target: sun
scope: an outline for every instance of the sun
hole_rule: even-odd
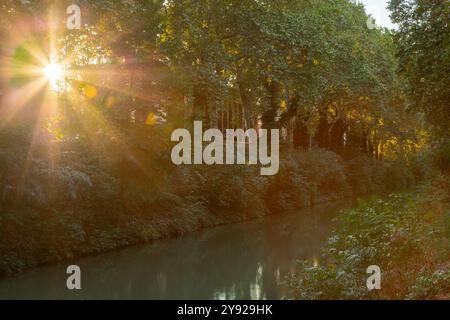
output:
[[[55,63],[50,63],[44,67],[44,74],[47,79],[51,82],[54,83],[63,79],[64,73],[63,69],[59,64]]]

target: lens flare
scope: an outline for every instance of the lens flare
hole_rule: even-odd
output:
[[[45,77],[51,82],[56,82],[63,79],[64,72],[62,68],[59,64],[53,63],[49,63],[49,64],[45,66],[44,71]]]

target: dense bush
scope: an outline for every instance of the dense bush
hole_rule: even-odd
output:
[[[275,212],[282,212],[311,205],[320,202],[339,199],[350,196],[351,191],[348,184],[343,160],[338,156],[335,153],[321,149],[317,149],[306,152],[294,152],[284,155],[281,160],[279,173],[270,179],[269,188],[266,197],[268,207]]]
[[[281,213],[323,202],[374,192],[387,185],[391,188],[407,186],[408,174],[406,166],[390,164],[381,165],[368,158],[345,161],[333,152],[320,149],[308,151],[293,151],[282,155],[279,174],[271,177],[260,176],[258,166],[173,166],[167,156],[171,152],[163,142],[168,138],[155,129],[140,128],[121,143],[102,137],[56,140],[42,132],[37,137],[31,127],[2,128],[0,135],[0,250],[0,273],[15,272],[38,264],[106,250],[159,238],[182,234],[201,228],[261,217],[269,213]]]
[[[450,233],[447,229],[450,221],[450,202],[446,202],[441,198],[440,204],[445,210],[437,210],[421,200],[426,192],[422,191],[403,194],[394,194],[384,199],[376,198],[360,203],[357,208],[345,211],[339,218],[340,224],[323,250],[322,263],[314,266],[309,262],[302,261],[297,272],[291,274],[287,280],[291,290],[290,297],[300,299],[331,299],[408,298],[416,299],[441,297],[448,294],[450,271],[446,263],[450,246]],[[382,271],[382,290],[369,291],[366,286],[366,268],[371,265],[379,265]],[[446,190],[450,185],[447,181]]]
[[[435,146],[432,153],[432,162],[434,166],[443,172],[446,173],[450,172],[450,139],[446,139],[448,140],[442,141]]]
[[[446,271],[440,270],[433,273],[424,273],[419,276],[414,284],[409,289],[406,298],[413,300],[434,299],[433,298],[446,300],[450,299],[450,271],[448,270]]]

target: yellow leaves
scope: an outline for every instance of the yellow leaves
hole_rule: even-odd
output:
[[[371,98],[367,96],[359,96],[358,99],[359,101],[363,103],[363,102],[368,103],[372,102],[371,101]]]
[[[54,116],[46,120],[44,126],[47,131],[51,134],[58,140],[62,140],[64,137],[64,135],[61,129],[60,122],[62,121],[62,117],[60,116]]]
[[[146,120],[146,124],[150,126],[152,126],[156,124],[157,123],[157,119],[156,115],[152,112],[150,112]]]
[[[328,113],[333,117],[337,117],[338,113],[337,115],[337,103],[333,102],[334,103],[328,104]]]
[[[286,111],[287,109],[287,105],[286,100],[282,100],[280,104],[280,108],[282,111]]]
[[[160,42],[163,43],[167,42],[168,38],[168,35],[166,33],[162,33],[159,38]]]
[[[313,60],[313,64],[317,66],[318,64],[319,66],[319,62],[320,63],[318,59],[314,58]]]
[[[160,34],[159,39],[160,42],[163,43],[167,42],[172,36],[173,34],[173,29],[169,27],[166,27],[164,31]]]

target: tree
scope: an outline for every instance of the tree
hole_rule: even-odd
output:
[[[406,79],[408,99],[411,109],[422,112],[426,115],[426,118],[437,136],[450,137],[450,76],[450,27],[449,21],[450,11],[450,1],[440,0],[414,0],[410,1],[402,0],[391,0],[389,5],[393,22],[399,25],[398,31],[394,34],[398,51],[400,74]]]

